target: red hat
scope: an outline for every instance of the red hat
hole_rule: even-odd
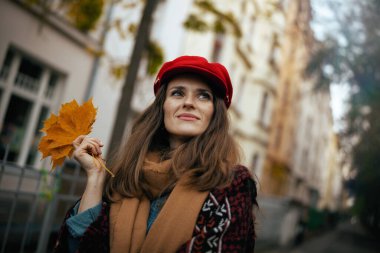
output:
[[[178,74],[188,73],[192,73],[197,74],[202,77],[214,88],[221,93],[227,108],[230,106],[233,94],[233,90],[230,78],[227,69],[222,65],[218,63],[212,63],[208,62],[205,58],[198,56],[182,56],[170,61],[164,63],[157,75],[156,79],[154,83],[154,93],[156,94],[159,89],[163,84],[167,83]]]

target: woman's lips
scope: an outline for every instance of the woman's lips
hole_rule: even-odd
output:
[[[179,119],[187,121],[194,121],[199,119],[198,117],[192,114],[184,113],[185,114],[180,114],[178,117]]]

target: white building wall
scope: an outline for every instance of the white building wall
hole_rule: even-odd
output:
[[[94,85],[93,93],[92,94],[94,106],[97,107],[97,117],[95,122],[93,126],[93,131],[90,135],[100,139],[105,145],[102,150],[103,154],[106,154],[109,149],[108,144],[111,137],[113,126],[115,119],[122,86],[122,80],[116,80],[109,75],[109,68],[111,67],[109,62],[102,60],[101,63],[101,68],[98,69],[97,76]]]
[[[184,38],[186,31],[183,26],[184,21],[186,20],[193,2],[192,0],[168,0],[161,2],[155,14],[155,19],[154,26],[152,30],[152,39],[158,41],[162,47],[164,51],[165,61],[171,60],[183,54],[185,46],[184,43]]]
[[[318,207],[322,209],[327,209],[331,211],[337,211],[340,207],[341,200],[342,182],[342,176],[341,167],[338,160],[338,147],[337,138],[334,132],[331,130],[326,149],[328,160],[327,168],[321,178],[321,197],[319,202]]]
[[[81,101],[88,83],[90,73],[93,61],[93,57],[82,47],[69,40],[59,32],[52,28],[47,24],[43,24],[34,16],[10,1],[1,1],[0,6],[0,32],[1,36],[0,43],[0,57],[1,63],[9,46],[13,46],[18,49],[23,51],[34,58],[44,63],[62,73],[68,78],[65,81],[65,87],[61,96],[61,101],[65,101],[75,99]]]
[[[302,95],[299,107],[299,113],[298,130],[296,134],[296,139],[297,147],[294,154],[294,174],[298,180],[298,186],[293,186],[292,194],[297,199],[306,204],[310,204],[310,190],[315,190],[321,197],[321,189],[327,186],[325,183],[329,173],[330,155],[331,150],[329,147],[331,139],[332,123],[330,104],[330,95],[321,91],[317,92],[313,89],[313,83],[310,81],[305,81],[303,85]]]
[[[57,113],[61,103],[70,101],[75,98],[80,104],[82,102],[88,85],[94,59],[93,55],[86,50],[86,41],[90,46],[98,45],[92,39],[81,34],[76,30],[69,27],[63,23],[63,27],[67,28],[66,33],[54,26],[50,25],[49,20],[43,23],[33,14],[28,9],[13,1],[0,1],[0,64],[3,64],[7,53],[11,48],[15,53],[11,67],[12,74],[9,75],[7,83],[2,83],[2,105],[0,111],[0,126],[3,127],[5,116],[9,111],[10,103],[14,97],[18,97],[30,102],[30,109],[29,117],[22,130],[25,131],[17,160],[18,165],[25,165],[30,147],[35,144],[35,129],[38,125],[38,118],[44,106],[49,105],[48,110],[53,113]],[[59,74],[59,79],[56,90],[55,96],[50,100],[43,98],[44,94],[38,95],[25,87],[17,87],[14,83],[19,73],[18,65],[21,60],[27,58],[37,62],[43,70],[38,86],[41,92],[43,86],[45,88],[53,72]],[[43,164],[38,159],[34,159],[38,161],[33,165],[39,168],[43,165],[50,169],[50,167],[45,160]],[[67,36],[67,32],[73,32]],[[39,153],[37,155],[41,157]]]

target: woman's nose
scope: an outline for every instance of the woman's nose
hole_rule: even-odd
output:
[[[185,96],[184,102],[184,106],[194,106],[194,100],[193,96]]]

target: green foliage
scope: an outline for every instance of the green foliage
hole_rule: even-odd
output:
[[[355,202],[353,211],[359,216],[361,220],[373,233],[380,235],[380,203],[376,194],[380,192],[380,119],[379,115],[380,109],[380,31],[378,24],[380,23],[379,0],[374,0],[365,2],[358,1],[356,6],[360,8],[360,15],[354,15],[356,12],[344,16],[341,20],[340,40],[333,36],[323,44],[314,54],[306,70],[306,74],[316,77],[319,81],[320,86],[327,86],[331,83],[348,83],[352,88],[352,93],[349,102],[350,107],[345,118],[347,127],[343,133],[343,145],[350,157],[352,169],[356,171],[356,175],[354,183]]]
[[[350,137],[355,135],[360,137],[360,141],[352,147],[353,165],[358,171],[355,181],[355,194],[356,198],[354,207],[357,215],[361,218],[362,222],[375,234],[380,235],[380,203],[376,194],[380,192],[380,157],[379,153],[380,147],[380,119],[379,115],[380,107],[380,91],[379,82],[376,84],[368,85],[367,89],[363,89],[352,96],[351,101],[352,108],[347,116],[348,126],[346,136]]]
[[[79,30],[84,31],[88,31],[95,28],[97,22],[101,16],[104,6],[104,0],[69,0],[71,1],[66,1],[69,8],[68,17],[72,19],[75,25]]]
[[[207,23],[194,14],[190,14],[187,19],[184,23],[185,28],[186,28],[193,31],[200,32],[204,32],[208,30],[209,28]]]
[[[222,34],[224,34],[226,31],[225,25],[220,20],[216,20],[214,23],[213,29],[215,33]]]
[[[114,19],[113,26],[119,35],[121,39],[126,39],[127,35],[123,28],[122,27],[122,20],[120,19],[116,19],[115,21]]]
[[[148,57],[147,55],[148,61],[147,68],[147,72],[149,75],[153,75],[156,74],[159,68],[162,64],[164,59],[164,55],[163,51],[161,47],[157,42],[151,41],[150,41],[147,48]]]
[[[128,26],[128,31],[133,34],[135,34],[137,30],[137,28],[136,24],[133,23]]]
[[[117,80],[121,80],[125,77],[127,70],[128,66],[125,64],[111,64],[110,71],[111,76],[112,76]]]
[[[86,32],[94,28],[95,28],[97,22],[101,16],[105,5],[104,0],[63,0],[60,4],[60,8],[67,8],[67,16],[80,31]],[[54,13],[56,10],[52,9],[53,1],[39,0],[26,0],[24,3],[29,6],[38,5],[43,11],[41,16],[42,20],[45,19],[46,15],[50,13]]]
[[[344,61],[344,57],[339,54],[339,48],[337,42],[334,38],[328,38],[327,40],[320,44],[313,54],[308,63],[305,69],[305,76],[313,76],[316,80],[316,90],[328,88],[330,84],[340,78],[342,71],[339,63]]]
[[[194,14],[190,14],[186,21],[184,23],[185,28],[189,29],[194,31],[203,32],[211,30],[217,33],[225,33],[226,27],[230,27],[236,37],[241,37],[242,33],[239,25],[235,18],[231,12],[225,13],[221,11],[216,8],[212,1],[208,0],[196,0],[195,5],[204,13],[210,13],[214,15],[215,19],[214,24],[209,24],[205,21],[200,18],[199,15]]]

